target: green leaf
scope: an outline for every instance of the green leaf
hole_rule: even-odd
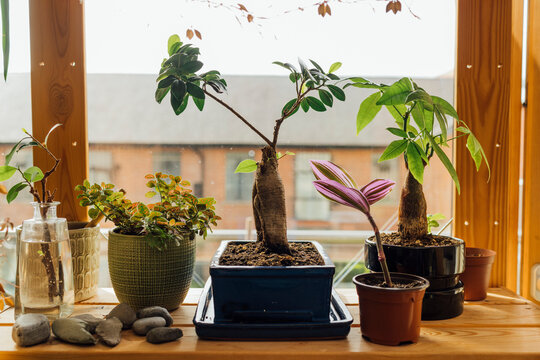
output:
[[[426,136],[438,157],[446,168],[454,182],[456,184],[456,188],[459,195],[460,191],[460,185],[457,173],[451,161],[429,133],[427,133]]]
[[[33,166],[24,171],[23,176],[28,182],[33,183],[37,181],[39,181],[43,179],[44,175],[41,169],[35,166]]]
[[[168,45],[167,47],[169,56],[170,56],[175,53],[174,52],[172,48],[174,44],[181,43],[179,35],[175,34],[173,35],[171,35],[168,40]]]
[[[204,107],[205,101],[204,99],[200,99],[193,97],[193,100],[196,106],[199,110],[200,111],[202,111]]]
[[[334,85],[327,85],[327,86],[330,91],[338,100],[343,101],[347,98],[346,97],[344,91],[340,88]]]
[[[251,159],[246,159],[239,163],[235,171],[235,173],[249,173],[253,172],[257,170],[257,162]]]
[[[331,94],[331,93],[326,90],[322,89],[318,90],[319,96],[322,102],[329,107],[332,107],[333,103],[333,98]]]
[[[10,49],[10,33],[9,28],[10,30],[9,19],[9,0],[1,0],[0,4],[1,8],[2,16],[2,40],[3,62],[3,67],[4,79],[7,80],[8,67],[9,63]]]
[[[187,92],[195,98],[204,99],[205,99],[205,95],[202,89],[196,85],[193,84],[188,82],[186,85],[187,87]]]
[[[310,59],[309,61],[322,73],[324,73],[324,71],[320,65],[313,60]]]
[[[457,127],[456,131],[466,134],[469,134],[470,133],[470,129],[467,129],[469,128],[462,126],[458,126],[460,127]]]
[[[291,82],[295,83],[296,81],[300,79],[300,74],[294,73],[292,71],[290,75],[289,73],[289,78],[291,81]]]
[[[290,101],[285,104],[282,110],[282,116],[283,116],[293,107],[296,102],[297,99],[291,99]],[[297,111],[298,111],[298,106],[293,113],[289,114],[289,116],[293,114]]]
[[[433,104],[432,98],[431,97],[426,91],[422,89],[418,89],[413,91],[409,93],[408,94],[406,98],[405,103],[414,102],[423,102],[427,104]]]
[[[434,110],[432,110],[424,109],[423,114],[424,118],[424,122],[425,128],[427,131],[431,133],[433,131],[434,119]]]
[[[300,104],[300,106],[304,112],[307,112],[308,111],[310,107],[306,99],[303,99]]]
[[[174,80],[174,81],[171,86],[171,94],[179,101],[177,102],[182,102],[186,93],[186,85],[183,81],[179,80]]]
[[[366,98],[361,104],[358,112],[356,121],[357,135],[359,134],[361,130],[365,128],[375,117],[381,109],[381,105],[377,105],[377,101],[381,98],[381,93],[380,94],[379,90]]]
[[[330,67],[328,72],[331,73],[332,73],[338,70],[342,65],[342,63],[340,62],[337,62],[333,63]]]
[[[388,87],[382,89],[383,94],[377,103],[379,105],[400,105],[406,103],[406,99],[409,94],[413,89],[412,88],[411,80],[408,78],[403,78]]]
[[[3,181],[7,180],[12,177],[15,173],[17,169],[17,168],[10,166],[6,166],[8,165],[4,166],[0,166],[0,182]]]
[[[4,165],[9,165],[10,161],[12,160],[12,158],[17,150],[18,146],[27,138],[23,138],[11,148],[10,152],[5,156],[5,161]]]
[[[185,73],[190,74],[195,73],[200,70],[203,66],[203,63],[199,61],[193,61],[183,64],[180,68],[180,70]]]
[[[412,143],[414,144],[418,152],[426,164],[429,164],[429,160],[425,152],[420,145],[416,142]]]
[[[459,119],[457,112],[453,106],[445,100],[439,97],[435,96],[431,96],[432,100],[433,103],[439,106],[440,109],[445,113],[449,115],[457,120]]]
[[[413,119],[420,129],[424,129],[425,128],[424,115],[424,107],[421,103],[417,103],[413,108],[411,112]]]
[[[378,161],[379,162],[380,162],[398,157],[398,156],[404,152],[407,148],[408,141],[406,140],[398,140],[391,142],[380,157]]]
[[[406,132],[399,128],[392,128],[390,127],[385,129],[387,130],[394,135],[404,138],[408,138],[408,136]]]
[[[176,115],[178,115],[182,113],[186,108],[188,103],[189,97],[190,96],[185,96],[182,102],[181,102],[175,97],[171,95],[170,97],[171,101],[171,104]]]
[[[91,219],[93,219],[97,218],[99,214],[99,210],[96,208],[91,208],[88,210],[88,214]]]
[[[416,180],[421,184],[423,183],[423,179],[424,167],[422,158],[418,150],[413,142],[409,142],[407,146],[407,161],[408,167],[410,171]]]
[[[322,102],[318,99],[312,96],[309,96],[305,99],[311,108],[318,112],[322,112],[326,111],[326,108]]]
[[[158,83],[158,88],[166,88],[172,85],[173,83],[176,79],[174,76],[168,76],[168,77],[162,80]]]
[[[445,116],[440,110],[438,106],[434,106],[433,110],[439,124],[441,130],[442,142],[446,144],[447,136],[447,120]]]
[[[479,142],[476,138],[471,132],[467,138],[466,148],[467,147],[474,162],[476,166],[477,171],[478,171],[482,162],[483,157],[482,156],[481,146]]]
[[[391,106],[386,106],[387,109],[395,120],[396,124],[401,128],[403,128],[404,122],[403,124],[403,119],[402,114],[406,114],[407,108],[403,105],[389,105]]]
[[[380,89],[384,88],[384,86],[373,83],[366,80],[364,81],[366,82],[349,83],[344,86],[346,87],[351,86],[359,88],[368,88],[373,89],[371,88]]]
[[[161,103],[163,99],[167,94],[169,92],[170,88],[157,88],[155,94],[155,100],[159,103]]]
[[[28,185],[28,184],[22,182],[13,186],[8,192],[6,196],[6,199],[8,203],[10,203],[14,200],[15,200],[21,190],[25,189]]]

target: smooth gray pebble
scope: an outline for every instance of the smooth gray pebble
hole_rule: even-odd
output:
[[[144,336],[148,333],[151,329],[159,327],[166,327],[166,320],[162,317],[157,316],[155,317],[151,317],[143,318],[139,319],[133,323],[132,328],[137,335]]]
[[[150,330],[147,334],[146,339],[149,343],[157,344],[174,341],[182,337],[183,333],[181,329],[177,328],[165,327],[155,328]]]
[[[12,328],[12,337],[16,344],[24,347],[31,346],[42,343],[48,340],[50,336],[50,326],[49,321],[45,315],[41,314],[23,314],[18,317]]]

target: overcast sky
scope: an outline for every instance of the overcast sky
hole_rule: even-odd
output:
[[[191,39],[200,48],[206,69],[216,69],[226,74],[284,74],[282,69],[270,63],[275,60],[295,62],[298,57],[315,60],[325,68],[335,61],[344,63],[340,74],[375,76],[394,76],[435,77],[448,74],[453,71],[455,59],[455,0],[408,0],[398,15],[385,13],[386,2],[362,0],[329,1],[333,14],[324,18],[316,14],[316,8],[311,5],[318,0],[223,0],[227,5],[241,3],[256,16],[270,16],[269,20],[256,19],[253,24],[243,20],[240,25],[232,12],[224,8],[209,8],[204,0],[85,0],[87,69],[88,73],[157,73],[162,58],[166,55],[166,44],[169,34],[178,33],[184,41],[186,28],[192,27],[202,32],[203,40]],[[27,72],[29,68],[28,2],[24,0],[11,1],[11,46],[10,73]],[[294,11],[287,15],[279,15],[298,6],[304,7],[305,11]],[[415,18],[407,8],[407,4],[419,18]]]

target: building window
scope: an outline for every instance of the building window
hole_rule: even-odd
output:
[[[309,160],[331,160],[330,152],[310,152],[308,153],[297,153],[295,156],[295,218],[299,220],[328,220],[330,215],[330,202],[319,194],[315,189],[312,182],[315,180],[310,167]]]
[[[399,164],[400,158],[397,158],[380,162],[378,160],[382,153],[377,152],[371,155],[372,171],[371,179],[388,179],[395,180],[400,178],[399,169]],[[401,192],[393,190],[386,197],[380,200],[380,204],[381,203],[395,204],[398,199],[398,194]]]
[[[89,153],[89,181],[92,183],[112,183],[113,161],[112,153],[108,151],[98,151],[91,150]]]
[[[235,173],[236,168],[241,161],[254,157],[254,151],[248,152],[234,152],[226,154],[226,201],[233,202],[250,202],[252,197],[252,188],[254,180],[254,173]]]
[[[176,152],[156,152],[153,156],[153,168],[154,172],[160,172],[164,174],[171,175],[180,176],[180,153]]]

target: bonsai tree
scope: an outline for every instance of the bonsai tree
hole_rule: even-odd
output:
[[[376,116],[383,106],[388,110],[395,120],[396,127],[386,128],[390,133],[398,138],[390,143],[379,158],[379,162],[395,158],[402,154],[408,172],[401,194],[399,210],[398,232],[404,244],[423,239],[428,236],[428,230],[427,207],[422,185],[424,170],[434,155],[442,162],[453,180],[459,194],[460,185],[456,170],[442,148],[458,137],[467,136],[467,147],[478,171],[484,160],[489,171],[489,165],[481,145],[465,122],[461,120],[453,106],[443,99],[429,94],[409,78],[403,78],[390,85],[374,83],[362,78],[355,78],[347,86],[373,89],[377,90],[361,103],[357,118],[357,133],[363,130]],[[448,139],[449,117],[455,119],[457,127],[457,135]]]
[[[11,178],[16,174],[20,175],[21,181],[12,186],[6,194],[6,201],[10,203],[15,200],[21,191],[27,188],[32,195],[35,201],[39,204],[40,213],[43,220],[47,219],[47,213],[51,204],[54,200],[56,189],[51,190],[47,188],[47,180],[56,170],[60,161],[50,150],[47,146],[48,139],[54,130],[58,128],[62,124],[56,124],[51,128],[43,141],[40,141],[25,129],[22,129],[26,136],[16,143],[5,157],[4,165],[0,167],[0,181],[5,181]],[[48,278],[48,289],[49,301],[52,301],[55,296],[63,297],[63,280],[61,270],[59,268],[58,283],[50,251],[49,244],[51,241],[51,235],[48,226],[44,226],[43,231],[44,241],[41,245],[42,259]],[[24,170],[17,166],[10,165],[14,155],[24,149],[31,147],[35,147],[46,152],[49,157],[55,162],[50,169],[44,172],[38,166],[32,166]]]
[[[168,175],[159,173],[146,175],[147,187],[152,189],[145,195],[150,198],[159,196],[159,202],[146,205],[141,202],[133,202],[126,198],[124,190],[115,190],[114,184],[90,184],[87,180],[82,184],[77,186],[76,190],[81,192],[78,196],[81,206],[90,206],[89,215],[93,220],[102,216],[115,224],[119,233],[130,235],[145,235],[149,245],[160,250],[165,249],[171,240],[179,246],[179,239],[189,239],[193,231],[205,238],[212,225],[216,225],[220,217],[215,214],[215,200],[211,198],[197,198],[188,187],[190,183],[179,176]]]
[[[177,34],[168,39],[168,50],[169,58],[163,60],[157,81],[156,100],[159,104],[170,91],[170,102],[175,114],[180,115],[186,108],[190,98],[199,110],[203,110],[206,99],[210,98],[228,110],[253,131],[266,145],[261,149],[262,155],[260,162],[249,160],[241,162],[236,172],[247,172],[256,171],[252,194],[253,212],[258,241],[275,253],[290,253],[287,237],[285,198],[284,188],[278,170],[278,159],[283,156],[276,151],[281,127],[284,121],[296,113],[300,107],[305,113],[310,109],[321,112],[332,106],[334,98],[345,101],[345,94],[338,84],[340,78],[333,73],[342,65],[337,61],[326,71],[314,61],[310,61],[313,67],[309,68],[303,61],[299,60],[299,69],[289,63],[273,62],[287,70],[295,92],[294,97],[285,104],[275,122],[272,136],[268,137],[261,132],[247,119],[217,96],[227,90],[227,83],[218,71],[214,70],[200,73],[203,64],[199,59],[199,49],[189,44],[183,44]]]
[[[386,286],[393,287],[382,244],[379,230],[370,212],[370,206],[385,197],[395,186],[395,182],[390,180],[378,179],[372,181],[360,189],[358,189],[356,184],[348,172],[339,166],[329,161],[310,160],[311,168],[316,179],[313,183],[317,191],[326,198],[337,203],[354,208],[365,214],[373,229],[375,234],[378,256]]]

